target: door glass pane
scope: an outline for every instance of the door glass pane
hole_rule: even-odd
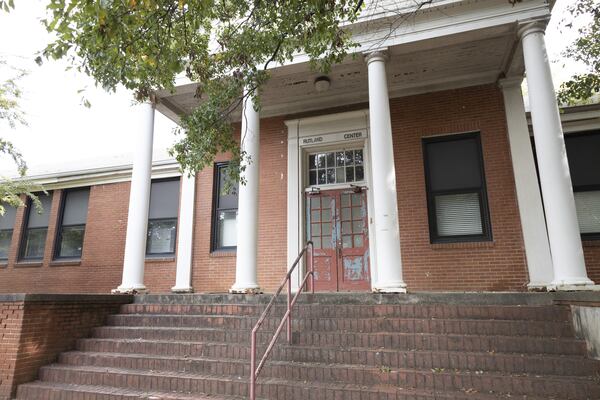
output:
[[[354,235],[354,247],[358,248],[363,247],[363,235]]]
[[[343,248],[352,248],[352,236],[350,235],[344,235],[342,238],[342,244]]]
[[[322,234],[323,236],[327,235],[331,236],[332,230],[332,224],[330,223],[323,223],[322,226]]]
[[[322,210],[322,220],[325,221],[331,221],[332,219],[332,213],[331,209],[326,209]]]
[[[313,210],[311,213],[311,221],[312,223],[316,222],[320,222],[320,211],[318,210]]]
[[[342,234],[351,234],[352,232],[351,223],[349,222],[342,222]]]
[[[326,209],[330,209],[332,201],[332,198],[328,196],[324,197],[322,197],[322,207],[320,208]]]
[[[322,248],[321,245],[321,238],[319,237],[314,237],[311,239],[313,242],[315,250],[316,249]]]
[[[311,205],[311,209],[319,209],[320,207],[320,198],[318,197],[311,197],[310,201]]]
[[[327,249],[332,249],[333,247],[332,239],[331,236],[323,236],[322,239],[322,248]]]
[[[320,236],[321,234],[321,225],[319,224],[311,224],[311,235],[314,236]]]
[[[342,194],[341,199],[341,206],[344,207],[349,207],[350,205],[350,195],[348,194]]]
[[[351,209],[349,208],[342,208],[342,220],[351,220]]]
[[[353,221],[353,229],[352,227],[353,233],[362,233],[363,231],[364,224],[362,220],[358,220],[360,221]]]
[[[358,219],[362,218],[361,207],[353,207],[352,210],[352,219]]]
[[[355,206],[359,206],[361,205],[362,195],[360,194],[352,194],[352,205]]]

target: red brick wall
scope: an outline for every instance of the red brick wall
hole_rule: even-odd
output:
[[[501,91],[492,85],[426,94],[391,100],[393,138],[396,166],[402,255],[405,281],[411,290],[525,290],[528,278],[507,135],[504,108]],[[422,137],[458,133],[469,131],[481,131],[481,138],[493,238],[492,242],[453,244],[430,244],[428,222],[424,170],[422,154]]]
[[[600,241],[596,240],[589,240],[583,242],[583,246],[586,265],[589,278],[597,284],[600,284]]]
[[[22,324],[24,306],[23,302],[0,302],[0,400],[4,400],[10,398],[14,388],[14,377],[20,338],[20,328]]]
[[[81,261],[76,262],[52,260],[62,190],[54,190],[44,258],[41,262],[18,262],[18,250],[22,229],[24,209],[20,208],[17,212],[10,254],[7,264],[0,267],[0,293],[26,292],[31,293],[109,293],[121,283],[127,221],[130,182],[91,186],[87,220]],[[146,264],[145,273],[150,288],[156,292],[169,292],[175,281],[175,256],[161,259],[149,259]]]
[[[504,109],[501,93],[494,85],[488,85],[392,99],[391,106],[404,276],[410,290],[524,290],[528,279],[507,136]],[[82,261],[75,264],[55,263],[51,260],[56,219],[59,208],[60,191],[55,192],[50,218],[49,238],[43,263],[22,267],[15,262],[23,211],[18,210],[8,266],[0,267],[0,292],[85,292],[106,293],[120,285],[125,241],[129,190],[129,182],[92,186]],[[429,239],[421,139],[425,136],[480,131],[481,136],[494,242],[480,243],[431,245]],[[287,129],[283,122],[295,115],[261,120],[260,198],[259,217],[259,284],[267,291],[274,290],[286,270],[287,208]],[[213,197],[213,168],[207,168],[197,174],[192,284],[197,292],[225,292],[235,281],[235,252],[210,253]],[[175,257],[146,261],[145,282],[151,292],[168,292],[175,282]],[[600,281],[600,246],[595,242],[585,243],[586,259],[591,278]],[[366,108],[368,104],[358,104],[353,106],[310,113],[302,116],[324,114]],[[216,161],[228,160],[227,155],[220,155]]]
[[[118,312],[120,306],[131,301],[131,296],[92,296],[78,295],[72,296],[42,295],[36,296],[14,295],[12,299],[0,299],[0,356],[0,400],[9,399],[11,394],[14,395],[17,385],[36,379],[39,368],[54,361],[59,353],[73,348],[77,339],[89,336],[92,328],[104,324],[106,316]]]

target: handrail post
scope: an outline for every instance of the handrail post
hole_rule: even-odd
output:
[[[251,337],[251,349],[250,372],[250,377],[249,400],[255,400],[255,396],[256,376],[255,372],[256,366],[256,330],[253,329]]]
[[[311,284],[311,289],[313,296],[315,291],[314,280],[314,245],[312,241],[309,242],[309,243],[311,251],[310,252],[310,264]]]
[[[287,282],[287,308],[288,312],[287,321],[287,338],[288,344],[291,344],[292,340],[292,336],[291,313],[292,312],[291,307],[291,277]]]

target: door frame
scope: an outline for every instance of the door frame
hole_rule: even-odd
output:
[[[289,268],[306,242],[305,219],[304,213],[306,197],[305,192],[309,189],[307,167],[309,153],[344,148],[344,147],[363,148],[363,153],[365,169],[365,178],[364,185],[367,191],[369,251],[371,279],[371,287],[375,286],[377,281],[376,239],[375,235],[372,184],[372,173],[370,159],[370,145],[369,114],[368,110],[356,111],[285,121],[288,131],[288,139],[287,198],[288,202],[287,213],[287,256]],[[297,290],[302,272],[306,270],[304,265],[292,275],[292,289]],[[350,189],[352,184],[337,184],[325,186],[329,189]]]

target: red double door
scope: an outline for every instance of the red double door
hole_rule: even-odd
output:
[[[315,193],[308,193],[306,204],[307,237],[314,242],[315,291],[370,291],[370,277],[368,231],[367,203],[366,192],[350,190],[332,190]]]

